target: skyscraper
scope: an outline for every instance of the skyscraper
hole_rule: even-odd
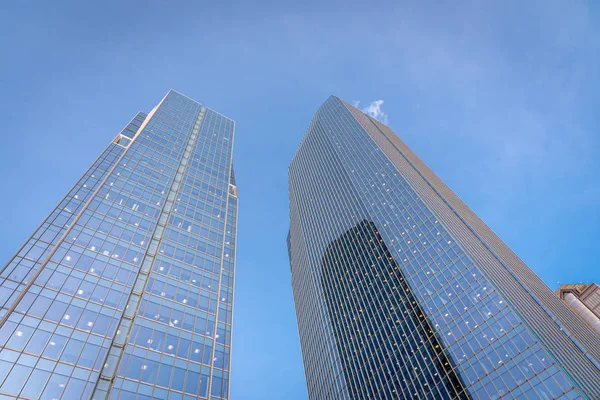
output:
[[[232,163],[234,124],[232,120],[173,90],[148,114],[139,112],[115,138],[0,272],[0,397],[42,399],[228,399],[237,206],[237,195]]]
[[[551,399],[600,398],[600,340],[388,127],[336,97],[330,97],[317,111],[289,167],[290,229],[288,240],[293,290],[309,399],[510,399],[514,398]]]

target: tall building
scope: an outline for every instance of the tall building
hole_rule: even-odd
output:
[[[237,206],[236,186],[232,164],[234,121],[173,90],[148,114],[139,112],[115,138],[0,272],[0,397],[38,399],[228,399]]]
[[[564,284],[559,287],[556,292],[559,297],[581,318],[600,336],[600,286],[594,283],[588,284]]]
[[[336,97],[330,97],[317,111],[289,167],[290,227],[288,242],[293,290],[309,399],[600,399],[600,339],[386,126]]]

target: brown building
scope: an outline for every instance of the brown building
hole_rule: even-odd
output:
[[[584,321],[591,327],[594,332],[600,335],[600,286],[594,283],[588,284],[564,284],[559,287],[556,292],[563,301]]]

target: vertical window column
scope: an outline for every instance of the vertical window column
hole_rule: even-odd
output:
[[[145,258],[135,280],[132,292],[129,298],[115,336],[111,344],[105,363],[102,368],[100,377],[92,395],[92,400],[99,400],[108,399],[111,388],[116,375],[117,369],[125,351],[125,347],[133,325],[133,321],[139,309],[141,297],[145,289],[149,274],[151,270],[168,222],[185,172],[191,156],[206,109],[202,107],[197,118],[176,174],[168,193],[167,199],[162,209]]]

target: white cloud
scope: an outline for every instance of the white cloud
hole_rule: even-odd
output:
[[[362,109],[363,112],[385,124],[389,123],[388,122],[388,118],[387,114],[382,111],[381,107],[384,102],[383,100],[378,100],[374,101],[367,107]],[[357,107],[360,102],[355,101]]]

